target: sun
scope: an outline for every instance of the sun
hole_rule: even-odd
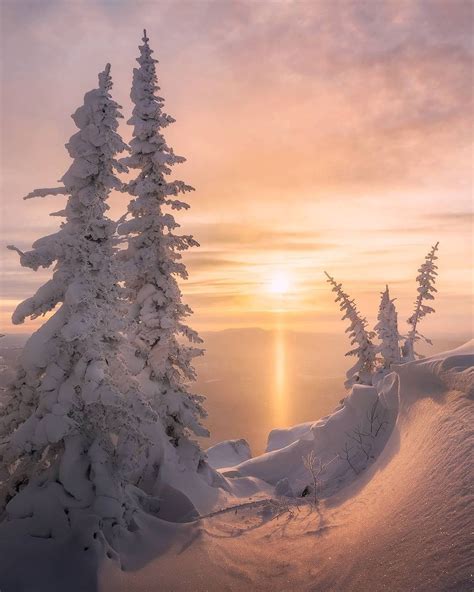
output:
[[[277,271],[271,276],[269,284],[269,292],[273,294],[287,294],[291,287],[291,283],[289,275],[283,271]]]

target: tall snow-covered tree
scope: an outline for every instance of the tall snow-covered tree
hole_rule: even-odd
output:
[[[400,347],[400,336],[398,328],[397,312],[394,303],[394,299],[390,299],[389,289],[387,285],[385,290],[381,295],[381,299],[377,319],[378,321],[374,328],[374,330],[380,342],[377,348],[377,352],[381,355],[382,360],[381,365],[384,371],[389,370],[392,364],[401,362]]]
[[[347,371],[346,375],[347,379],[345,383],[346,388],[350,388],[355,384],[362,384],[371,385],[373,373],[375,368],[376,351],[376,347],[372,341],[375,335],[372,331],[367,330],[368,321],[360,314],[355,303],[343,289],[341,284],[336,282],[335,279],[325,272],[328,283],[332,286],[332,290],[336,295],[335,300],[344,314],[341,320],[347,320],[350,322],[349,326],[346,330],[351,341],[351,345],[355,347],[345,354],[348,356],[353,356],[357,357],[357,361],[355,365]]]
[[[21,265],[35,270],[55,264],[52,278],[18,306],[13,315],[13,323],[20,324],[28,317],[34,319],[60,306],[49,319],[26,343],[15,380],[8,390],[8,400],[0,413],[0,520],[21,519],[19,524],[32,534],[44,537],[62,535],[71,528],[90,528],[96,540],[99,530],[112,545],[116,531],[133,525],[133,512],[138,506],[132,484],[146,463],[147,442],[141,424],[154,421],[154,412],[140,397],[133,380],[129,379],[119,354],[120,334],[123,328],[120,316],[115,313],[119,292],[119,277],[115,259],[115,224],[106,215],[110,190],[122,188],[116,173],[126,169],[115,157],[127,147],[117,133],[120,106],[112,100],[110,68],[99,74],[99,87],[85,94],[84,102],[71,117],[79,129],[65,146],[74,161],[61,179],[62,188],[34,190],[26,198],[60,195],[68,196],[65,209],[54,214],[65,218],[58,232],[37,240],[29,252],[19,252]]]
[[[435,312],[434,308],[424,302],[434,300],[437,290],[435,286],[438,266],[436,265],[439,242],[437,242],[426,256],[424,262],[418,270],[419,274],[416,279],[418,284],[417,290],[418,294],[414,307],[414,311],[407,321],[411,327],[406,340],[403,346],[403,355],[406,360],[413,360],[417,357],[422,357],[414,351],[416,341],[422,340],[431,344],[432,342],[418,331],[418,324],[426,315]]]
[[[164,99],[159,96],[155,60],[144,30],[143,43],[139,48],[138,67],[134,69],[131,96],[134,107],[129,124],[133,126],[133,137],[130,143],[131,154],[123,160],[127,166],[138,171],[137,176],[128,183],[127,190],[133,197],[128,207],[129,219],[119,225],[119,234],[127,238],[127,246],[122,254],[126,294],[130,306],[132,355],[130,364],[150,402],[161,418],[167,438],[181,457],[189,459],[196,467],[201,457],[200,449],[192,440],[193,435],[204,436],[209,434],[200,421],[206,414],[202,405],[203,398],[190,392],[190,383],[196,378],[192,360],[203,352],[198,346],[202,341],[197,333],[186,324],[186,319],[192,312],[189,306],[183,303],[177,278],[186,279],[188,275],[181,252],[198,245],[192,236],[174,233],[179,226],[170,210],[188,209],[188,204],[178,199],[178,195],[194,189],[181,181],[168,179],[173,165],[184,162],[184,158],[176,155],[166,142],[162,130],[175,120],[164,112]]]

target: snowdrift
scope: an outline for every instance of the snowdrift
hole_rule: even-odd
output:
[[[246,440],[242,439],[237,440],[228,440],[217,444],[211,447],[206,450],[207,461],[212,468],[217,469],[221,469],[234,466],[246,460],[250,459],[252,455],[249,445]]]
[[[322,468],[318,495],[326,497],[334,492],[356,476],[375,458],[383,447],[394,424],[397,406],[396,395],[396,381],[392,374],[385,381],[382,389],[378,392],[375,387],[356,385],[341,405],[333,414],[313,423],[305,423],[286,430],[274,430],[269,434],[266,454],[245,461],[236,466],[231,473],[223,471],[224,476],[243,476],[254,477],[275,485],[285,479],[286,495],[300,495],[303,491],[311,488],[311,476],[305,466],[304,461],[312,452],[321,464]]]
[[[214,511],[209,516],[184,524],[150,522],[124,542],[121,567],[117,559],[104,557],[100,565],[88,564],[77,547],[64,545],[61,557],[62,567],[53,568],[58,559],[33,563],[29,574],[17,570],[15,587],[7,577],[18,563],[11,553],[11,540],[0,539],[0,586],[3,592],[26,589],[17,582],[34,582],[36,591],[59,589],[54,578],[66,577],[64,565],[69,565],[68,591],[91,589],[79,585],[87,573],[96,575],[100,592],[144,592],[149,590],[200,591],[231,590],[361,592],[386,590],[390,592],[467,592],[471,590],[473,505],[471,456],[473,444],[474,340],[458,349],[397,367],[376,388],[356,386],[336,412],[320,420],[270,433],[267,453],[239,462],[249,452],[244,444],[223,443],[208,451],[209,463],[221,464],[221,495]],[[328,463],[322,478],[319,506],[315,509],[303,499],[283,497],[281,482],[287,479],[290,491],[285,494],[298,496],[310,481],[301,459],[312,449]],[[370,420],[375,410],[377,418],[374,437],[366,436],[368,457],[349,435],[370,433]],[[299,511],[284,510],[287,499],[293,503],[299,499]],[[341,451],[349,441],[352,468]],[[35,548],[52,545],[52,541],[35,541]],[[82,571],[75,588],[75,572]],[[220,509],[224,499],[230,511]],[[275,517],[273,507],[283,508]]]
[[[393,432],[377,460],[362,477],[327,502],[328,510],[335,520],[344,520],[344,526],[332,533],[332,544],[338,547],[340,556],[345,558],[344,569],[338,574],[329,564],[322,570],[321,577],[334,577],[338,590],[377,590],[429,592],[466,592],[473,589],[472,570],[472,536],[474,506],[472,475],[474,373],[474,340],[458,349],[395,368],[398,384],[398,416]]]
[[[467,592],[472,590],[471,568],[472,546],[470,535],[473,512],[471,457],[473,443],[474,341],[456,350],[398,367],[378,387],[377,397],[391,417],[391,425],[384,430],[386,442],[367,466],[319,504],[316,512],[307,504],[299,511],[272,518],[271,513],[252,503],[201,521],[200,535],[190,545],[178,546],[132,575],[108,568],[102,572],[100,589],[106,592],[134,591],[145,592],[158,580],[163,590],[228,590],[365,592],[369,590],[395,592]],[[223,469],[223,474],[235,472],[264,476],[274,482],[284,475],[280,460],[293,484],[297,483],[301,454],[316,444],[327,452],[341,443],[342,435],[364,415],[358,404],[367,409],[375,396],[372,389],[356,389],[340,409],[323,420],[272,433],[269,440],[269,451],[260,457],[245,461],[232,470]],[[298,460],[297,470],[289,461]],[[228,483],[239,478],[226,476]]]

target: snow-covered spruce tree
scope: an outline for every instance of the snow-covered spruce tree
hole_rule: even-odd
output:
[[[428,300],[434,300],[437,290],[435,287],[438,266],[434,263],[438,259],[437,254],[439,243],[437,242],[426,256],[424,262],[418,270],[419,274],[416,279],[418,284],[417,290],[418,294],[415,304],[413,313],[407,321],[411,327],[406,340],[403,346],[403,356],[406,361],[414,360],[417,357],[422,357],[414,351],[416,341],[423,340],[428,343],[433,344],[430,340],[418,332],[418,323],[428,314],[435,312],[434,308],[424,303]]]
[[[18,525],[31,534],[44,537],[66,535],[72,529],[80,529],[98,541],[106,539],[111,546],[122,528],[134,528],[132,515],[139,505],[140,492],[130,484],[144,466],[148,442],[142,434],[142,424],[154,420],[154,412],[140,397],[119,356],[121,321],[115,310],[119,295],[118,272],[115,260],[115,224],[106,216],[108,196],[112,188],[121,189],[121,183],[114,172],[126,170],[114,157],[126,148],[117,132],[120,106],[111,99],[110,65],[99,76],[99,87],[85,94],[83,105],[71,116],[79,129],[66,146],[73,162],[61,180],[64,187],[32,191],[27,198],[51,194],[68,196],[66,208],[54,214],[65,218],[59,231],[36,241],[32,250],[24,253],[13,247],[21,256],[21,264],[34,270],[55,264],[53,277],[32,296],[19,305],[12,316],[15,324],[43,315],[61,304],[54,314],[28,341],[22,354],[16,379],[8,391],[9,400],[0,413],[0,521],[20,519]]]
[[[390,369],[391,365],[401,362],[400,347],[399,343],[401,338],[398,329],[397,314],[393,299],[390,298],[389,289],[387,285],[385,290],[382,294],[377,319],[378,321],[374,328],[374,330],[380,342],[377,348],[377,353],[381,354],[381,370],[386,371]]]
[[[130,340],[132,348],[130,365],[148,399],[161,418],[167,441],[172,444],[181,459],[186,459],[196,468],[202,458],[201,449],[192,439],[193,435],[207,436],[208,432],[200,423],[206,414],[202,405],[203,397],[190,393],[189,385],[196,377],[191,361],[203,352],[198,346],[202,341],[196,332],[186,325],[185,319],[193,312],[184,302],[176,278],[187,279],[187,271],[180,252],[199,244],[191,236],[174,234],[179,225],[169,210],[188,209],[188,205],[175,197],[194,189],[181,181],[167,179],[173,165],[183,162],[184,158],[174,154],[163,136],[163,129],[175,120],[163,112],[164,100],[159,96],[155,63],[145,30],[138,60],[139,67],[134,69],[131,96],[134,107],[129,124],[133,126],[133,138],[130,143],[131,155],[122,160],[130,169],[137,169],[138,175],[128,183],[127,190],[133,197],[128,207],[130,219],[119,225],[119,234],[127,238],[127,247],[122,254],[126,293],[130,307],[131,319]]]
[[[373,332],[366,329],[368,322],[359,312],[354,300],[349,298],[348,294],[343,291],[342,284],[338,283],[325,271],[328,283],[332,286],[332,290],[336,295],[335,301],[339,304],[341,310],[344,314],[341,320],[349,320],[350,324],[346,331],[349,335],[352,344],[357,346],[345,354],[348,356],[353,356],[357,357],[357,362],[346,374],[347,379],[344,387],[349,388],[356,384],[361,384],[372,385],[372,377],[375,367],[376,353],[377,349],[372,340],[375,335]]]

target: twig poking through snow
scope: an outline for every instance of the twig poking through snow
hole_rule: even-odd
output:
[[[334,461],[336,457],[330,461],[326,463],[322,463],[321,458],[316,456],[314,450],[311,450],[303,459],[303,463],[306,469],[310,472],[313,483],[313,504],[315,507],[319,504],[318,494],[321,487],[321,475],[326,469],[329,464]]]

